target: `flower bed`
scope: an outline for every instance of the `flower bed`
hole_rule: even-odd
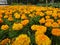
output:
[[[48,7],[34,6],[28,6],[22,5],[24,6],[10,6],[0,7],[0,45],[60,45],[60,41],[59,43],[60,39],[60,8]]]

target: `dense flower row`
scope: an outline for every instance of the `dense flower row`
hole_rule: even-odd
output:
[[[52,43],[52,41],[50,37],[52,35],[53,36],[59,37],[60,35],[60,8],[48,7],[34,6],[7,6],[3,7],[0,7],[0,25],[1,23],[0,27],[0,31],[8,31],[9,29],[9,32],[14,31],[20,31],[23,33],[19,33],[17,37],[15,35],[15,37],[10,39],[10,37],[9,39],[7,35],[7,38],[5,38],[2,40],[0,42],[1,45],[7,45],[5,44],[9,45],[7,44],[14,45],[33,45],[37,44],[38,45],[51,45]],[[34,37],[32,37],[36,39],[32,40],[36,42],[34,43],[36,44],[32,44],[32,41],[31,40],[33,39],[31,37],[34,33]],[[50,36],[46,34],[49,34],[46,32],[50,31],[49,35],[50,34],[52,34]],[[28,30],[25,32],[23,31]],[[13,33],[12,35],[14,35]]]

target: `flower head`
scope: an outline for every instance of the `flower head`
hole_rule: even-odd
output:
[[[23,34],[19,35],[16,39],[12,44],[13,45],[17,45],[15,44],[20,45],[29,45],[30,43],[30,39],[26,34]]]
[[[45,19],[43,18],[39,20],[39,22],[40,24],[45,23]]]
[[[14,23],[12,27],[13,30],[21,30],[23,27],[24,26],[20,23]]]
[[[24,25],[27,25],[29,22],[29,20],[24,20],[20,22],[22,23],[20,24]]]
[[[46,35],[42,34],[40,35],[35,36],[35,40],[37,45],[51,45],[51,41]]]
[[[7,45],[5,44],[10,43],[10,39],[7,38],[3,40],[0,42],[0,45]]]
[[[18,19],[20,18],[20,14],[16,13],[15,12],[14,16],[17,20]]]
[[[51,35],[60,36],[60,29],[58,28],[53,28],[51,32],[53,34]]]
[[[2,25],[1,28],[2,30],[6,30],[10,27],[7,25]]]

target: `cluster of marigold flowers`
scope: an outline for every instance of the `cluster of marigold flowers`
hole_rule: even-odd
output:
[[[54,36],[60,36],[60,28],[59,27],[60,27],[60,8],[54,8],[54,7],[41,7],[41,6],[6,6],[6,7],[1,7],[1,9],[0,9],[0,24],[4,23],[4,20],[3,19],[6,19],[7,21],[9,21],[9,22],[15,22],[13,23],[11,28],[12,28],[12,30],[20,30],[29,23],[30,20],[29,20],[29,17],[32,18],[37,16],[41,16],[42,18],[39,20],[40,25],[36,25],[35,24],[31,26],[31,29],[32,31],[37,31],[35,32],[35,41],[37,45],[51,45],[51,43],[52,42],[51,39],[47,35],[45,35],[46,30],[47,31],[47,27],[52,27],[52,31],[51,32],[52,35],[54,35]],[[3,41],[1,41],[1,43],[2,45],[5,45],[6,43],[12,43],[12,45],[16,45],[17,44],[17,45],[29,45],[31,43],[30,37],[27,36],[26,34],[22,34],[18,36],[14,41],[10,42],[11,40],[7,38],[7,39],[5,39]],[[8,24],[4,24],[0,27],[1,30],[4,30],[5,32],[7,30],[11,27]],[[16,21],[14,21],[16,19]],[[28,17],[27,17],[28,16]],[[18,20],[19,20],[19,21]],[[21,20],[21,21],[20,21]],[[17,21],[18,21],[18,22]],[[42,25],[43,24],[43,25]]]

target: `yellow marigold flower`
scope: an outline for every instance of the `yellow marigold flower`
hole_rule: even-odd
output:
[[[8,18],[10,16],[6,15],[5,14],[4,18]]]
[[[44,33],[47,31],[47,27],[43,26],[37,26],[37,31],[40,31]]]
[[[43,34],[35,36],[35,40],[37,45],[51,45],[51,41],[48,36],[47,36]]]
[[[40,31],[36,31],[35,33],[35,36],[45,34],[39,30]]]
[[[2,18],[2,14],[1,13],[0,18]]]
[[[20,23],[23,25],[27,25],[29,22],[29,20],[24,20]]]
[[[57,13],[52,13],[52,16],[55,18],[57,18]]]
[[[53,23],[55,21],[52,19],[46,19],[46,22],[50,22]]]
[[[7,45],[5,44],[10,43],[10,39],[7,38],[3,40],[0,42],[0,45]]]
[[[37,30],[38,25],[32,25],[31,28],[33,30]]]
[[[52,11],[46,11],[45,13],[48,15],[52,15]]]
[[[60,20],[58,18],[57,22],[60,26]]]
[[[21,30],[23,27],[23,25],[19,23],[14,23],[12,27],[13,30]]]
[[[29,14],[30,17],[35,17],[35,15],[33,14]]]
[[[19,35],[16,39],[12,44],[13,45],[17,45],[15,44],[20,45],[29,45],[30,43],[30,39],[26,34],[23,34]]]
[[[39,21],[40,24],[45,23],[45,19],[43,18],[42,17]]]
[[[2,25],[1,28],[2,30],[6,30],[10,27],[7,25]]]
[[[15,12],[14,16],[17,20],[18,19],[20,18],[20,14],[16,13]]]
[[[39,15],[41,16],[44,16],[44,13],[42,12],[41,11]]]
[[[45,16],[46,19],[50,19],[50,16],[46,15],[48,16]]]
[[[57,15],[60,19],[60,13],[57,13]]]
[[[51,32],[53,34],[51,35],[60,36],[60,29],[58,28],[53,28]]]
[[[21,17],[21,19],[28,19],[26,18],[28,17],[23,14]]]
[[[9,15],[9,13],[7,9],[5,13],[7,15]]]
[[[0,23],[3,23],[3,21],[0,17]]]
[[[9,17],[8,20],[9,21],[13,21],[13,17]]]
[[[36,15],[39,15],[41,13],[38,11],[37,10]]]
[[[59,24],[57,22],[53,22],[52,25],[52,27],[59,27]]]
[[[48,27],[52,26],[52,23],[51,22],[47,22],[46,21],[45,26]]]
[[[47,28],[48,27],[36,25],[32,25],[31,28],[32,30],[36,31],[40,31],[44,33],[46,32]]]

